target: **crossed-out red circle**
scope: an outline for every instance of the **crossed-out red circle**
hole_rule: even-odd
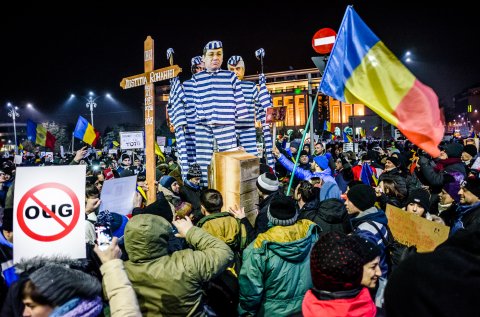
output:
[[[31,238],[40,241],[49,242],[58,240],[64,237],[72,231],[78,222],[80,215],[80,205],[77,197],[73,191],[68,187],[62,184],[56,183],[44,183],[36,186],[26,192],[19,202],[17,214],[17,220],[21,229]],[[69,225],[64,226],[57,220],[58,216],[54,215],[49,215],[55,220],[64,227],[63,231],[57,234],[50,236],[37,234],[30,229],[27,225],[24,218],[24,209],[26,202],[29,198],[33,200],[38,204],[40,201],[33,195],[38,191],[44,189],[51,189],[51,188],[60,190],[66,193],[72,201],[73,205],[73,218]],[[48,210],[44,204],[41,209]]]

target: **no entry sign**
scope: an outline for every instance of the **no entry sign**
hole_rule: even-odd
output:
[[[14,203],[15,208],[14,213],[14,262],[40,255],[44,256],[59,255],[68,256],[72,258],[85,258],[85,166],[77,166],[39,167],[21,167],[17,169]]]
[[[320,54],[329,54],[331,51],[333,47],[336,37],[336,33],[333,29],[329,28],[322,28],[315,33],[312,39],[312,46],[315,51]]]
[[[44,183],[36,186],[29,190],[21,199],[18,206],[17,218],[19,226],[25,234],[35,240],[49,242],[58,240],[64,237],[70,233],[78,222],[80,215],[80,206],[79,201],[75,193],[68,187],[62,184],[56,183]],[[51,224],[37,228],[38,232],[32,228],[37,219],[43,217],[49,220],[40,222],[50,222]],[[49,191],[48,196],[46,201],[42,201],[38,196],[43,191]],[[52,230],[52,227],[57,227],[60,226],[60,230]],[[31,225],[27,224],[31,221]]]

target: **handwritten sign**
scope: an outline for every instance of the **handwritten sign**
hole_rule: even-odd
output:
[[[407,212],[397,207],[387,204],[386,213],[388,220],[388,224],[395,239],[399,242],[408,246],[416,245],[418,252],[429,252],[434,250],[437,246],[445,241],[448,237],[450,228],[446,226],[426,219],[412,213]]]

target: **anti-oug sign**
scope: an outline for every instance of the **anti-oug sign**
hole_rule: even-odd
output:
[[[37,256],[63,255],[73,258],[86,258],[85,239],[85,165],[68,165],[70,166],[46,167],[21,167],[17,169],[15,186],[14,207],[14,262]]]

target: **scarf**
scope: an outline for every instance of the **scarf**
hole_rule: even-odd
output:
[[[201,186],[199,184],[197,185],[194,184],[187,179],[184,180],[184,184],[185,184],[192,188],[193,189],[197,190],[201,189]]]
[[[101,298],[98,296],[92,299],[81,299],[77,297],[72,299],[68,301],[62,305],[55,308],[50,317],[94,317],[99,316],[103,308],[103,304]]]
[[[434,168],[434,169],[436,172],[440,172],[444,170],[446,166],[447,166],[458,163],[462,163],[462,162],[460,158],[446,158],[448,159],[439,160]]]

